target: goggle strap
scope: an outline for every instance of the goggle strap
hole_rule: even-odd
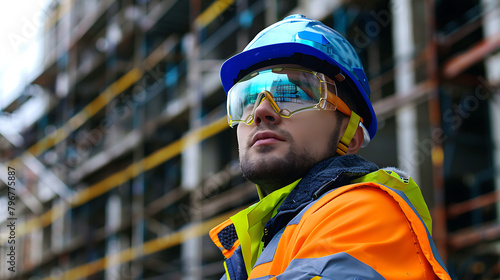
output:
[[[345,155],[347,152],[349,145],[351,141],[354,136],[358,126],[361,119],[359,115],[358,115],[353,111],[351,111],[351,114],[348,125],[344,134],[340,140],[336,151],[339,155]]]
[[[351,112],[352,112],[350,109],[343,100],[339,98],[336,94],[329,92],[328,99],[329,99],[328,102],[335,106],[335,110],[337,110],[348,116],[351,116]],[[360,121],[363,122],[363,120],[364,119],[360,118]]]

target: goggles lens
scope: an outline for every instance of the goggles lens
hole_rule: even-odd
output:
[[[337,108],[345,114],[350,115],[350,109],[336,95],[336,90],[335,83],[326,81],[324,74],[306,70],[280,67],[267,69],[250,73],[235,84],[229,91],[227,103],[229,125],[232,127],[236,124],[242,122],[248,124],[253,122],[256,108],[266,99],[270,102],[272,107],[280,117],[289,118],[294,114],[306,110],[336,110]]]

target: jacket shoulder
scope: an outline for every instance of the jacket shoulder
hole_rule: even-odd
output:
[[[319,199],[304,213],[291,238],[297,242],[292,251],[293,258],[311,258],[310,251],[314,252],[314,257],[322,257],[337,253],[343,252],[374,268],[387,279],[402,279],[401,271],[418,274],[427,279],[431,279],[436,275],[446,278],[447,271],[440,257],[424,224],[412,207],[397,191],[380,184],[372,182],[364,182],[340,187],[324,195]],[[404,260],[406,267],[394,271],[394,260]]]

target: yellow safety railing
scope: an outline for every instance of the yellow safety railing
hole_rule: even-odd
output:
[[[73,132],[80,127],[104,107],[115,97],[137,82],[143,75],[143,71],[138,68],[134,68],[113,83],[93,100],[83,109],[71,118],[61,127],[52,133],[48,135],[26,150],[35,156],[38,156],[48,149],[59,143],[66,138]]]
[[[213,3],[196,18],[194,22],[197,27],[201,28],[205,27],[226,10],[233,4],[234,4],[235,0],[218,0]],[[66,14],[72,10],[74,5],[74,1],[66,1],[59,4],[48,16],[48,21],[44,29],[49,30],[55,26]]]
[[[129,180],[138,174],[159,164],[180,153],[184,147],[186,143],[195,143],[204,139],[198,136],[204,134],[200,132],[214,131],[216,133],[227,127],[225,117],[214,123],[200,129],[156,152],[147,158],[131,165],[122,171],[116,173],[80,192],[75,194],[71,199],[71,206],[74,207],[90,200]],[[137,82],[143,76],[144,71],[136,67],[131,70],[113,83],[93,100],[83,109],[71,118],[61,127],[37,142],[25,152],[38,156],[48,149],[59,143],[80,127],[110,102],[115,97]],[[19,234],[20,236],[39,228],[47,226],[53,222],[56,218],[61,216],[70,209],[63,211],[60,206],[55,206],[38,217],[34,218],[19,226]],[[221,13],[235,1],[233,0],[220,0],[215,2],[196,19],[196,22],[207,24]],[[0,244],[5,243],[2,237]],[[156,51],[151,54],[156,56]],[[150,61],[149,57],[144,61]],[[186,139],[195,141],[186,141]]]
[[[73,195],[70,200],[70,206],[65,208],[61,206],[55,206],[40,216],[31,219],[19,225],[17,236],[22,236],[40,228],[47,226],[73,208],[91,200],[128,181],[145,171],[149,170],[179,154],[185,149],[218,133],[227,128],[227,118],[224,117],[212,123],[197,129],[189,133],[180,139],[160,149],[143,159],[130,165],[124,169],[113,174],[108,177]],[[6,241],[1,239],[0,244],[2,244]]]
[[[81,111],[72,117],[67,123],[26,150],[35,156],[38,156],[48,149],[65,139],[69,135],[87,121],[111,101],[115,97],[139,80],[144,75],[143,70],[136,67],[131,70],[126,74],[112,84],[96,98],[92,101]],[[203,27],[207,25],[234,3],[234,0],[218,0],[210,5],[208,8],[195,19],[195,24],[200,27]],[[58,21],[71,9],[65,9],[64,12],[58,12]],[[147,61],[151,61],[150,56],[144,60]],[[156,55],[156,51],[151,54]]]
[[[194,23],[198,28],[202,28],[206,26],[210,23],[221,14],[234,3],[234,0],[218,0],[213,3],[196,18]]]
[[[184,229],[147,242],[135,248],[128,248],[112,255],[107,255],[104,257],[69,270],[56,277],[58,278],[50,277],[44,278],[43,280],[65,279],[69,280],[87,277],[112,266],[128,262],[142,256],[146,256],[177,245],[181,244],[183,241],[205,235],[211,229],[224,221],[242,209],[243,208],[223,214],[204,222],[191,225]]]
[[[227,119],[224,117],[214,122],[199,128],[176,141],[155,152],[149,156],[119,171],[72,196],[70,200],[70,207],[55,206],[40,216],[19,225],[17,233],[19,237],[38,229],[49,225],[72,208],[91,200],[126,182],[141,173],[155,167],[179,154],[186,148],[212,136],[227,128]],[[141,68],[134,68],[112,84],[82,110],[75,115],[64,125],[26,150],[37,157],[45,151],[63,140],[80,127],[110,102],[115,97],[137,82],[145,74]],[[118,254],[119,263],[127,262],[143,255],[147,255],[181,243],[186,240],[186,236],[194,237],[206,234],[208,230],[229,217],[233,213],[228,213],[199,224],[193,225],[183,230],[145,243],[139,248],[130,248],[123,251]],[[104,269],[110,265],[112,256],[106,257],[70,270],[64,273],[63,279],[76,279],[88,276]],[[234,0],[220,0],[215,2],[196,18],[195,23],[197,27],[204,27],[212,21],[234,3]],[[58,17],[51,26],[55,25],[70,9],[62,11],[58,9],[55,13]],[[0,240],[0,244],[5,244],[5,240]]]

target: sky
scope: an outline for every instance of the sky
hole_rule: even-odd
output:
[[[37,30],[43,27],[43,22],[40,22],[40,17],[43,16],[43,7],[45,7],[46,0],[28,0],[16,1],[0,0],[0,64],[3,69],[8,61],[12,61],[16,56],[20,55],[39,34]]]
[[[15,86],[20,84],[23,74],[29,69],[33,67],[33,58],[36,42],[40,40],[45,16],[43,8],[47,6],[48,0],[28,0],[16,1],[0,0],[0,110],[18,91]]]

